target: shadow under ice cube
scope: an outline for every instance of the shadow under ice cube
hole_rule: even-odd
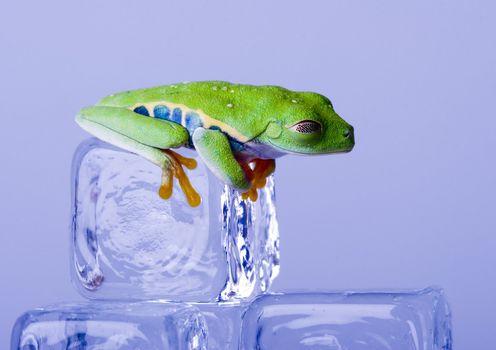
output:
[[[151,302],[133,303],[109,303],[96,302],[92,303],[65,304],[29,311],[19,317],[12,332],[11,345],[11,350],[62,350],[75,349],[150,350],[204,350],[208,349],[207,340],[206,325],[198,309],[194,307],[181,304]]]
[[[371,350],[451,350],[451,322],[449,309],[441,290],[429,288],[421,291],[408,293],[352,293],[300,293],[265,295],[258,298],[250,305],[243,317],[240,350],[300,349]]]
[[[188,172],[191,182],[202,197],[202,204],[194,209],[189,206],[179,186],[175,183],[172,198],[163,201],[158,195],[161,177],[161,169],[143,158],[94,139],[82,143],[74,155],[73,174],[72,277],[79,291],[86,297],[97,299],[159,299],[189,301],[201,301],[232,300],[248,298],[267,290],[272,280],[277,276],[279,267],[279,235],[275,215],[273,178],[269,178],[266,188],[260,190],[258,202],[243,201],[238,192],[220,183],[198,159],[198,168]],[[195,152],[186,154],[195,158]]]

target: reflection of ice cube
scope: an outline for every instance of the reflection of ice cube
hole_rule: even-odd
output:
[[[73,218],[72,263],[73,280],[84,296],[92,298],[124,299],[143,299],[158,298],[171,300],[192,301],[232,300],[250,297],[266,290],[278,272],[279,260],[277,223],[275,217],[273,180],[269,177],[267,186],[261,191],[259,200],[255,204],[241,200],[239,193],[220,183],[199,160],[197,169],[188,172],[191,182],[203,198],[202,204],[196,208],[189,207],[179,186],[175,184],[172,199],[162,200],[157,193],[160,184],[161,170],[157,166],[138,156],[110,146],[95,139],[91,139],[83,143],[76,152],[73,164]],[[195,157],[194,152],[186,155]]]
[[[292,349],[385,350],[397,349],[406,350],[451,350],[450,312],[441,290],[430,288],[418,292],[408,293],[299,293],[275,295],[265,295],[258,298],[250,305],[244,316],[242,324],[241,349]]]
[[[49,349],[53,350],[72,349],[100,349],[125,350],[144,349],[151,350],[174,349],[202,350],[207,349],[207,336],[205,322],[198,310],[194,307],[181,304],[169,304],[154,302],[130,303],[113,303],[93,302],[95,303],[66,304],[30,311],[19,317],[13,329],[11,341],[11,349]]]

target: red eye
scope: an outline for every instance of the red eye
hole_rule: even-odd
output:
[[[291,129],[292,130],[296,132],[306,134],[320,132],[321,130],[321,125],[318,123],[310,120],[306,120],[298,123],[292,126]]]

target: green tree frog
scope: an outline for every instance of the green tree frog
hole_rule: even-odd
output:
[[[194,207],[200,204],[201,198],[191,185],[183,168],[194,169],[197,161],[182,156],[171,150],[180,147],[194,149],[213,174],[223,182],[241,191],[244,199],[257,200],[257,190],[265,185],[266,179],[275,169],[275,159],[286,154],[303,154],[308,155],[347,152],[353,149],[354,143],[353,127],[338,116],[328,98],[314,92],[296,92],[277,86],[259,86],[236,84],[220,81],[203,81],[177,84],[117,93],[104,98],[95,105],[81,110],[76,117],[77,123],[84,129],[98,138],[141,156],[161,167],[162,176],[159,194],[164,199],[171,197],[173,178],[177,178],[189,204]]]

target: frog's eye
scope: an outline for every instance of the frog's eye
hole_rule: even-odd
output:
[[[299,122],[290,127],[291,130],[301,134],[311,134],[320,132],[322,128],[320,124],[314,121],[309,120],[305,120],[300,122]]]

